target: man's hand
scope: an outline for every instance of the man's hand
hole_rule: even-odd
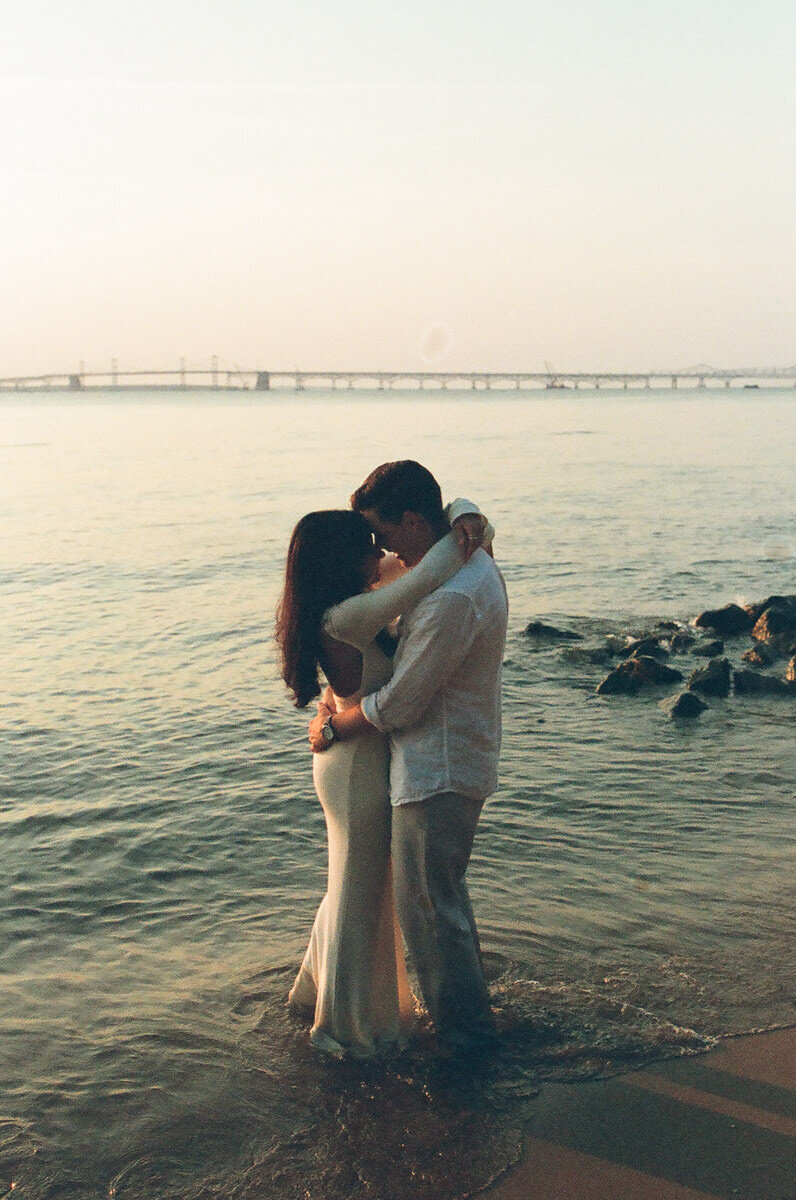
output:
[[[360,704],[353,704],[339,711],[330,707],[322,701],[318,705],[318,712],[309,725],[309,741],[313,752],[323,752],[338,740],[343,741],[356,737],[372,727],[362,712]],[[324,723],[333,712],[335,717],[334,726],[335,738],[333,743],[324,738],[321,731]]]
[[[484,535],[488,525],[488,519],[481,514],[469,513],[457,518],[451,527],[458,546],[464,557],[465,561],[469,561],[473,553],[484,544]]]
[[[310,723],[308,733],[309,741],[312,751],[315,753],[323,752],[332,744],[323,737],[322,732],[322,728],[325,722],[334,710],[332,709],[322,700],[317,707],[317,713]]]

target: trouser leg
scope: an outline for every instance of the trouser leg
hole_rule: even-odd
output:
[[[423,997],[441,1039],[453,1047],[478,1048],[493,1043],[495,1035],[487,988],[483,973],[478,937],[465,878],[482,803],[450,792],[421,801],[393,808],[392,845],[396,901],[401,926],[417,972]]]

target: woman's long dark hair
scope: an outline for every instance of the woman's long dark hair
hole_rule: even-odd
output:
[[[350,510],[326,510],[309,513],[297,523],[288,548],[283,596],[277,610],[276,625],[276,640],[281,653],[281,675],[290,690],[298,707],[304,707],[319,693],[318,666],[322,654],[321,623],[324,612],[333,605],[363,591],[367,584],[366,560],[375,550],[368,523],[361,514]]]

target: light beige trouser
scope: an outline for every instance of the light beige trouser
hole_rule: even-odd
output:
[[[395,899],[402,931],[417,973],[423,997],[441,1040],[453,1049],[476,1050],[492,1048],[496,1035],[481,959],[479,940],[465,878],[482,803],[452,792],[435,795],[423,801],[392,807],[392,853]]]

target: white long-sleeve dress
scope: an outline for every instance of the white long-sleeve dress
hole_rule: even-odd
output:
[[[290,1006],[315,1014],[310,1039],[320,1049],[337,1056],[371,1057],[392,1052],[404,1045],[413,1020],[414,1004],[407,978],[403,947],[393,901],[390,855],[389,747],[386,737],[372,726],[361,734],[313,756],[314,783],[326,818],[328,841],[328,890],[317,912],[307,951],[289,997]],[[363,695],[378,689],[391,677],[391,662],[374,639],[387,624],[455,574],[464,561],[451,533],[433,546],[419,564],[404,575],[374,591],[352,597],[326,612],[323,629],[333,638],[358,648],[363,656],[361,689],[350,697],[334,697],[339,711],[356,705]],[[458,511],[478,511],[471,505]]]

